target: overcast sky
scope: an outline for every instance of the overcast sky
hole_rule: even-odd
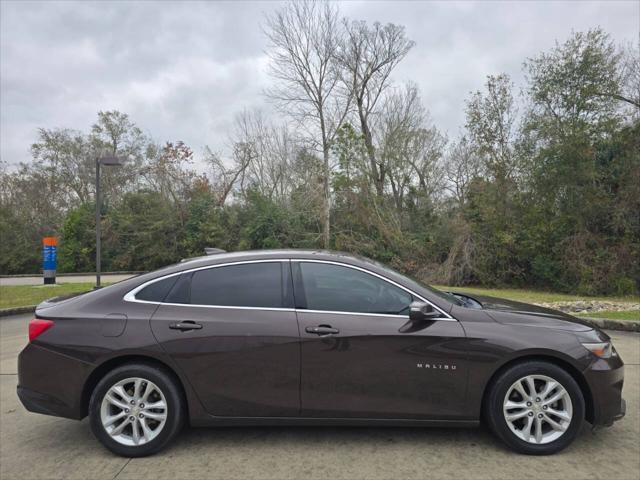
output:
[[[1,36],[0,159],[10,164],[30,160],[29,147],[35,141],[37,128],[66,127],[88,131],[98,111],[115,109],[128,113],[133,121],[158,142],[183,140],[199,154],[205,145],[222,150],[234,115],[244,109],[257,107],[271,111],[262,94],[271,81],[267,73],[266,42],[260,27],[264,13],[279,7],[279,2],[176,2],[164,1],[38,2],[1,0]],[[508,72],[519,86],[522,81],[522,61],[567,38],[571,31],[601,26],[618,42],[639,42],[640,1],[554,2],[550,1],[474,2],[340,2],[341,13],[349,18],[403,24],[416,45],[394,74],[394,82],[414,81],[420,88],[422,97],[437,126],[455,137],[464,121],[464,100],[470,91],[481,88],[486,75]]]

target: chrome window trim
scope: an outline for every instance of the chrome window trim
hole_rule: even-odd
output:
[[[251,307],[229,306],[190,304],[177,304],[166,302],[160,302],[141,300],[135,298],[136,294],[143,289],[152,284],[165,279],[187,273],[227,266],[258,263],[276,263],[289,262],[289,259],[263,259],[259,260],[250,260],[222,263],[224,264],[208,265],[184,270],[163,276],[150,280],[127,292],[123,298],[124,301],[136,303],[141,303],[161,305],[194,306],[193,307],[228,308],[251,309],[270,309],[266,307]],[[275,309],[278,310],[295,310],[293,309]]]
[[[297,311],[293,308],[262,307],[236,306],[213,305],[195,304],[187,304],[164,302],[153,302],[141,300],[133,300],[134,302],[139,303],[147,303],[157,305],[162,305],[178,307],[191,307],[200,308],[223,309],[246,310],[270,311],[293,312]]]
[[[145,282],[124,295],[123,300],[127,302],[170,306],[203,308],[249,310],[273,311],[302,312],[321,314],[331,314],[364,316],[391,317],[408,318],[408,315],[387,314],[373,313],[318,310],[287,308],[263,307],[235,306],[194,304],[188,304],[140,300],[135,298],[136,293],[152,284],[165,279],[187,273],[215,268],[245,264],[266,263],[300,262],[331,264],[354,269],[379,278],[407,292],[422,301],[430,305],[444,316],[432,320],[437,321],[458,321],[436,305],[413,291],[384,276],[363,268],[353,265],[336,261],[298,258],[280,258],[273,259],[245,260],[205,266],[188,269],[159,277]]]
[[[302,309],[297,309],[296,312],[304,313],[323,314],[362,316],[386,317],[390,317],[407,319],[410,317],[407,315],[391,314],[369,313],[352,312],[338,311],[320,310]],[[443,318],[436,318],[435,320],[450,320]]]

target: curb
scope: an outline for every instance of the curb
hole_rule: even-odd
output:
[[[599,328],[604,329],[619,331],[636,332],[640,332],[640,321],[630,320],[615,320],[603,318],[577,317],[590,324]]]
[[[0,309],[0,317],[21,314],[34,312],[37,306],[35,305],[30,305],[32,306],[14,307],[15,308]]]
[[[608,330],[634,332],[640,332],[640,321],[630,320],[624,320],[624,321],[600,318],[592,318],[578,317],[583,321],[599,328]],[[27,306],[4,309],[0,309],[0,317],[34,312],[36,308],[36,304],[35,305]]]

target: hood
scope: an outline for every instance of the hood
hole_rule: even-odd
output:
[[[571,331],[586,331],[594,329],[590,324],[580,319],[560,311],[525,303],[487,296],[475,295],[467,295],[480,302],[483,310],[498,322],[508,324],[514,324],[528,326],[553,328]]]

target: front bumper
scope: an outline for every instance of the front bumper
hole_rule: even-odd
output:
[[[584,372],[586,380],[590,389],[593,403],[592,418],[588,418],[594,427],[611,426],[613,422],[619,420],[625,416],[626,412],[626,403],[622,396],[622,392],[624,380],[624,364],[619,356],[616,355],[608,359],[598,359]]]
[[[614,415],[613,421],[616,421],[622,419],[626,414],[626,401],[623,399],[621,399],[621,404],[620,411],[615,417]]]

